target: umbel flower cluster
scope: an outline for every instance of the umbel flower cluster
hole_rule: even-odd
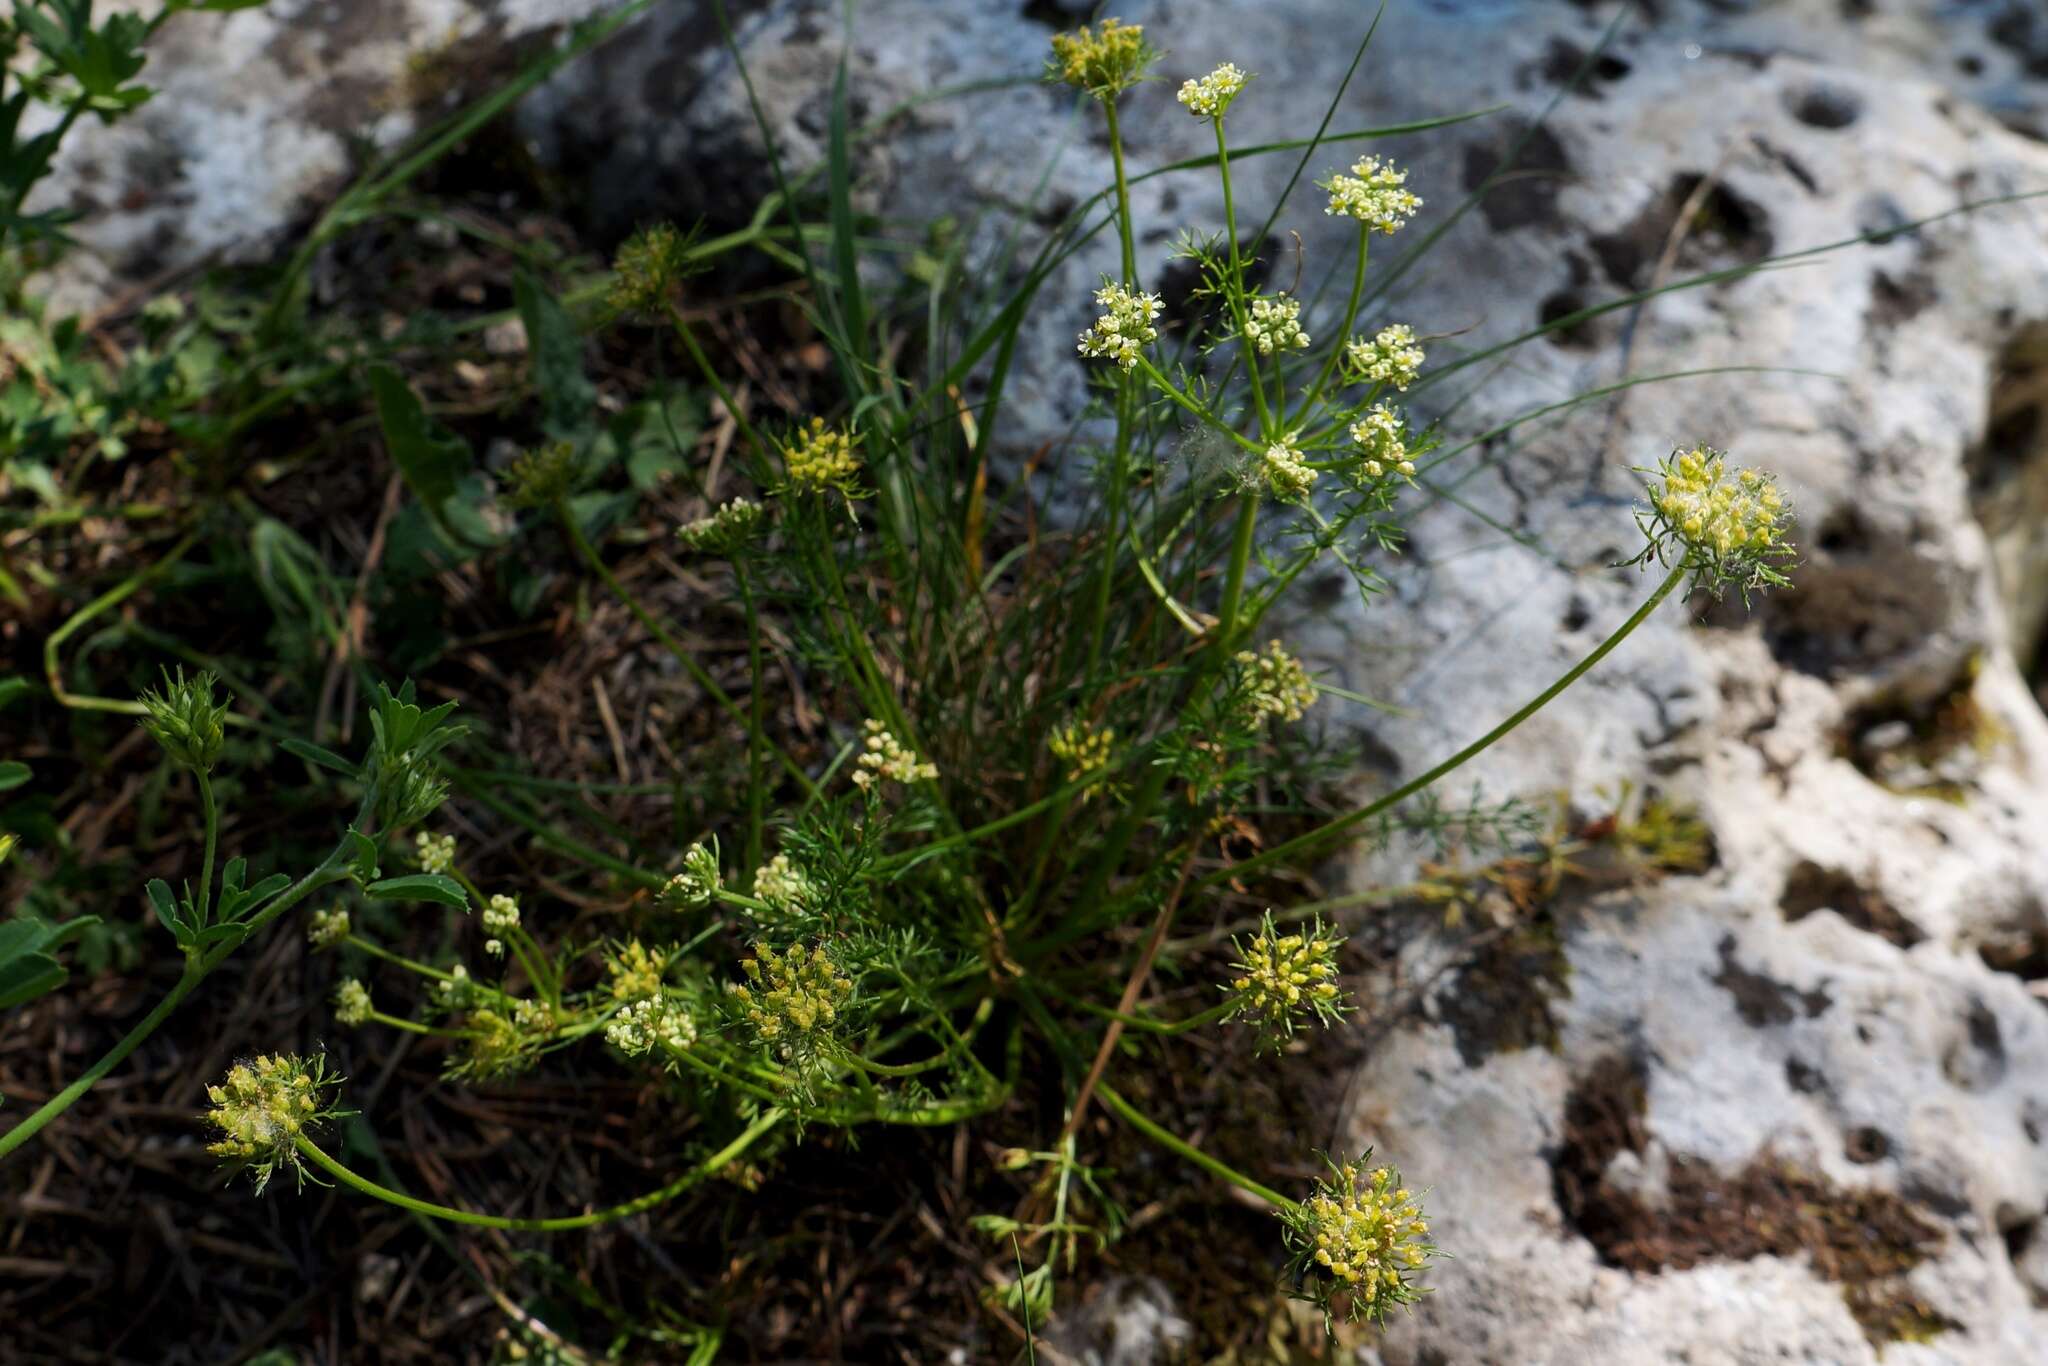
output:
[[[1241,704],[1253,721],[1269,716],[1288,723],[1299,722],[1318,695],[1314,683],[1303,666],[1277,640],[1269,642],[1264,653],[1240,651],[1234,661],[1239,671],[1238,694]]]
[[[1234,64],[1225,63],[1198,80],[1190,79],[1182,83],[1176,99],[1198,118],[1216,119],[1223,117],[1231,103],[1242,90],[1249,79],[1248,75]]]
[[[661,996],[652,996],[624,1006],[606,1028],[606,1040],[626,1056],[635,1057],[660,1049],[670,1053],[683,1053],[697,1041],[698,1029],[687,1008],[678,1002]]]
[[[1302,1021],[1315,1018],[1326,1024],[1336,1022],[1342,1009],[1341,991],[1335,982],[1340,939],[1317,920],[1307,933],[1280,934],[1269,910],[1259,931],[1247,941],[1238,941],[1237,974],[1226,985],[1229,1018],[1250,1020],[1259,1027],[1262,1043],[1275,1045],[1291,1035]]]
[[[1075,719],[1055,727],[1046,741],[1049,752],[1062,763],[1065,780],[1069,782],[1077,781],[1087,774],[1108,764],[1114,752],[1115,730]]]
[[[760,503],[744,498],[736,498],[722,505],[713,513],[683,525],[677,532],[678,538],[687,549],[703,554],[731,557],[749,545],[757,535],[765,519],[765,510]]]
[[[1113,282],[1106,282],[1095,294],[1095,302],[1105,310],[1088,330],[1080,334],[1077,349],[1083,357],[1111,360],[1127,373],[1136,366],[1141,349],[1157,339],[1156,321],[1164,305],[1159,296],[1131,290]]]
[[[1055,34],[1051,41],[1053,54],[1047,70],[1048,78],[1063,82],[1107,103],[1142,80],[1159,54],[1145,41],[1142,27],[1107,17],[1097,25],[1083,27],[1071,33]]]
[[[1743,592],[1790,583],[1782,570],[1797,557],[1788,537],[1792,508],[1770,475],[1752,468],[1730,469],[1725,454],[1704,445],[1674,453],[1653,470],[1639,470],[1662,481],[1650,490],[1648,508],[1636,516],[1649,544],[1631,564],[1655,558],[1659,563],[1683,562],[1692,569],[1694,585],[1718,592],[1732,585]]]
[[[1370,229],[1390,235],[1406,223],[1423,206],[1423,200],[1405,188],[1407,173],[1372,155],[1355,162],[1349,174],[1335,174],[1319,184],[1330,193],[1326,214],[1351,217]]]
[[[764,862],[755,872],[753,895],[775,910],[786,913],[804,908],[815,898],[816,890],[811,880],[786,852],[780,852]]]
[[[1328,1316],[1341,1298],[1343,1311],[1350,1320],[1379,1321],[1389,1308],[1411,1303],[1421,1295],[1411,1279],[1438,1251],[1427,1239],[1428,1225],[1418,1202],[1391,1167],[1368,1168],[1369,1152],[1361,1160],[1332,1166],[1332,1174],[1307,1201],[1281,1215],[1297,1275]]]
[[[1271,355],[1278,351],[1307,349],[1311,344],[1311,339],[1300,324],[1301,302],[1293,297],[1263,298],[1252,300],[1246,324],[1246,337],[1262,355]]]
[[[332,1080],[326,1075],[324,1060],[307,1061],[291,1055],[266,1055],[233,1065],[222,1083],[208,1087],[208,1121],[222,1136],[208,1147],[214,1155],[244,1164],[254,1172],[259,1193],[282,1165],[304,1178],[296,1141],[336,1113],[325,1109],[325,1097]]]
[[[853,992],[853,983],[821,946],[810,948],[798,943],[779,953],[762,943],[740,965],[748,981],[726,986],[738,1022],[773,1056],[792,1067],[800,1079],[812,1071],[827,1053],[834,1027]]]
[[[865,737],[852,781],[865,791],[881,780],[907,784],[937,779],[938,771],[934,764],[922,760],[878,720],[870,719],[864,723]]]
[[[708,904],[722,886],[718,855],[715,848],[697,842],[685,851],[682,870],[669,879],[663,889],[663,901],[673,909],[692,909]]]
[[[785,468],[790,484],[800,490],[819,492],[836,490],[851,496],[861,465],[854,438],[849,432],[831,427],[820,417],[815,417],[784,448]]]

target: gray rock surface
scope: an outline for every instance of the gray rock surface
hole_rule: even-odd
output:
[[[1409,713],[1344,717],[1405,773],[1435,761],[1547,683],[1627,615],[1648,585],[1610,564],[1635,550],[1629,468],[1696,440],[1779,471],[1800,507],[1805,564],[1754,611],[1667,608],[1594,675],[1460,776],[1494,796],[1569,793],[1588,812],[1625,782],[1698,807],[1719,853],[1708,874],[1582,898],[1556,914],[1566,988],[1546,1003],[1555,1047],[1475,1048],[1456,1025],[1475,983],[1446,935],[1414,935],[1386,965],[1386,985],[1423,983],[1415,1011],[1378,1021],[1342,1130],[1435,1191],[1438,1290],[1374,1349],[1385,1362],[1876,1362],[1842,1289],[1808,1255],[1743,1255],[1637,1271],[1565,1204],[1560,1177],[1597,1184],[1654,1233],[1695,1193],[1777,1162],[1825,1184],[1835,1202],[1896,1198],[1939,1234],[1890,1294],[1937,1314],[1946,1330],[1884,1350],[1886,1363],[2039,1361],[2048,1337],[2048,723],[2024,676],[2048,615],[2048,430],[2030,390],[2048,303],[2043,200],[1992,209],[1597,319],[1417,395],[1461,437],[1623,378],[1737,366],[1761,368],[1662,382],[1521,427],[1432,474],[1443,497],[1415,495],[1411,545],[1386,597],[1302,614],[1291,629],[1314,664]],[[1607,11],[1535,0],[1396,0],[1332,128],[1369,127],[1505,103],[1504,115],[1375,145],[1411,166],[1427,209],[1381,259],[1444,221],[1554,100],[1522,163],[1359,323],[1413,322],[1438,364],[1626,291],[1896,225],[2048,182],[2048,20],[2032,4],[1662,0],[1631,21],[1576,94],[1562,85],[1598,41]],[[91,141],[55,192],[93,194],[104,287],[215,250],[261,244],[342,174],[345,130],[394,137],[407,123],[397,73],[434,33],[516,35],[594,8],[578,2],[277,4],[270,13],[182,20],[166,98],[129,132]],[[745,95],[700,6],[676,3],[530,101],[521,124],[545,156],[589,170],[592,214],[613,227],[654,212],[744,213],[767,180]],[[862,156],[867,203],[902,221],[986,213],[985,236],[1089,196],[1108,178],[1107,151],[1061,93],[1030,84],[920,106]],[[1369,10],[1350,0],[1126,4],[1171,54],[1127,118],[1136,171],[1206,150],[1206,133],[1172,103],[1178,81],[1228,59],[1261,74],[1231,116],[1245,145],[1312,130]],[[863,4],[848,57],[862,119],[932,87],[1037,71],[1054,5]],[[770,123],[795,167],[821,156],[839,5],[819,0],[750,6],[740,30]],[[1105,240],[1054,277],[1019,356],[1007,414],[1019,446],[1068,430],[1085,394],[1072,343],[1115,248]],[[1143,271],[1156,279],[1178,228],[1219,226],[1213,183],[1191,173],[1139,186]],[[1301,234],[1304,293],[1341,260],[1341,241],[1309,194],[1281,222]],[[1263,210],[1293,168],[1280,156],[1242,163],[1239,202]],[[1605,1093],[1628,1142],[1588,1149],[1577,1119]],[[1358,858],[1355,881],[1410,877],[1414,849]],[[134,206],[122,188],[151,163],[160,196]]]

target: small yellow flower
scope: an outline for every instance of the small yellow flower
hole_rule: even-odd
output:
[[[1768,473],[1750,468],[1730,470],[1724,453],[1702,445],[1675,453],[1651,473],[1661,476],[1661,486],[1651,489],[1648,512],[1638,512],[1638,521],[1651,543],[1639,560],[1653,555],[1662,562],[1670,551],[1678,548],[1695,571],[1695,582],[1717,590],[1731,582],[1745,591],[1790,582],[1776,566],[1790,562],[1795,554],[1787,538],[1791,520],[1791,506]]]
[[[623,943],[607,961],[610,994],[614,1000],[622,1003],[635,1001],[655,995],[661,988],[666,966],[663,956],[649,951],[637,938]]]
[[[722,888],[722,877],[715,843],[708,847],[702,842],[693,845],[685,852],[682,871],[671,877],[663,889],[662,898],[673,910],[693,909],[708,904]]]
[[[348,1028],[358,1027],[369,1020],[373,1009],[372,999],[368,990],[358,979],[351,977],[342,980],[337,987],[333,997],[336,1022]]]
[[[1367,476],[1375,479],[1384,477],[1391,472],[1410,478],[1417,472],[1407,444],[1404,421],[1387,403],[1375,403],[1364,417],[1348,429],[1363,458],[1360,467]]]
[[[329,910],[317,911],[309,918],[307,933],[309,943],[316,951],[332,948],[347,938],[351,931],[351,917],[347,909],[338,905]]]
[[[753,893],[756,898],[784,913],[806,908],[816,895],[816,888],[811,879],[794,862],[788,852],[780,852],[765,862],[755,873]]]
[[[1048,66],[1048,78],[1067,83],[1102,101],[1110,101],[1142,80],[1148,67],[1157,59],[1158,53],[1144,41],[1142,26],[1125,24],[1114,18],[1105,18],[1097,26],[1085,26],[1070,34],[1055,34],[1051,40],[1053,56]]]
[[[1048,750],[1064,764],[1066,782],[1077,781],[1086,775],[1109,764],[1114,753],[1115,733],[1113,729],[1095,726],[1079,720],[1073,720],[1054,728],[1047,740]]]
[[[808,949],[800,943],[779,953],[765,944],[756,944],[752,956],[739,963],[747,982],[726,984],[734,1019],[762,1047],[792,1070],[800,1084],[815,1073],[831,1051],[836,1026],[853,994],[853,983],[820,945]]]
[[[1336,174],[1320,184],[1330,195],[1325,214],[1352,217],[1370,230],[1391,234],[1408,221],[1424,202],[1405,188],[1406,173],[1374,156],[1367,156],[1353,164],[1350,175]]]
[[[1296,444],[1299,433],[1289,433],[1279,441],[1268,446],[1259,467],[1266,484],[1276,497],[1290,501],[1298,501],[1310,494],[1318,473],[1307,464],[1304,456]]]
[[[418,833],[415,843],[417,860],[422,871],[429,874],[447,874],[454,864],[456,841],[453,835],[436,835],[423,831]]]
[[[805,491],[822,492],[836,490],[850,497],[856,480],[862,469],[855,438],[847,431],[829,427],[823,418],[814,418],[783,449],[786,472],[791,486]]]

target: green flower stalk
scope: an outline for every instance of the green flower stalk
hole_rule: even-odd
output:
[[[208,1147],[212,1154],[240,1164],[254,1173],[259,1194],[279,1168],[289,1168],[302,1184],[305,1175],[295,1143],[321,1123],[344,1113],[326,1107],[326,1092],[338,1080],[327,1076],[324,1057],[309,1061],[293,1055],[265,1055],[233,1066],[221,1084],[208,1087],[208,1122],[223,1136]]]
[[[1398,1172],[1387,1166],[1367,1169],[1370,1151],[1357,1161],[1331,1165],[1332,1178],[1320,1182],[1309,1200],[1281,1211],[1285,1237],[1302,1296],[1317,1305],[1328,1319],[1339,1306],[1349,1321],[1381,1322],[1389,1308],[1411,1303],[1422,1295],[1413,1278],[1440,1251],[1426,1240],[1429,1226],[1414,1195],[1400,1184]]]
[[[1239,957],[1235,976],[1223,987],[1228,998],[1226,1018],[1250,1020],[1259,1030],[1261,1048],[1276,1046],[1292,1036],[1299,1024],[1312,1019],[1328,1027],[1340,1018],[1344,1003],[1335,980],[1341,939],[1317,920],[1307,934],[1280,934],[1269,910],[1259,931],[1247,941],[1236,941]]]
[[[162,687],[145,691],[139,699],[144,709],[141,724],[175,763],[201,774],[210,771],[219,758],[224,742],[224,721],[228,708],[224,701],[215,701],[216,675],[204,669],[188,680],[182,668],[162,675]]]

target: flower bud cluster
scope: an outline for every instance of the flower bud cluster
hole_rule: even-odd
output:
[[[1270,641],[1263,655],[1241,650],[1233,659],[1239,670],[1238,686],[1240,699],[1251,720],[1272,716],[1289,723],[1298,722],[1319,695],[1305,668],[1276,641]]]
[[[614,311],[644,315],[658,313],[670,303],[677,285],[692,271],[688,256],[689,238],[674,225],[666,222],[650,225],[627,240],[616,254],[607,302]]]
[[[1368,155],[1352,165],[1350,174],[1335,174],[1321,184],[1330,196],[1326,214],[1351,217],[1373,230],[1391,234],[1406,223],[1422,206],[1423,201],[1405,188],[1407,173]]]
[[[141,724],[174,762],[200,773],[210,770],[218,759],[224,744],[224,721],[228,704],[214,701],[216,677],[204,669],[188,680],[181,669],[163,674],[161,688],[145,690],[139,700],[144,709]]]
[[[580,466],[574,445],[566,440],[518,455],[503,470],[502,479],[506,487],[508,501],[516,506],[534,509],[551,509],[573,489]]]
[[[780,954],[763,944],[739,964],[748,979],[745,984],[729,983],[726,989],[737,1008],[738,1018],[760,1043],[782,1058],[800,1060],[816,1053],[854,989],[851,981],[830,958],[822,946],[809,949],[798,943]]]
[[[623,944],[607,960],[609,992],[616,1002],[632,1002],[653,996],[660,991],[666,968],[665,958],[649,950],[636,938]]]
[[[1694,569],[1695,581],[1716,589],[1732,583],[1746,591],[1790,582],[1776,566],[1791,561],[1795,554],[1787,538],[1791,519],[1790,505],[1770,475],[1752,468],[1730,470],[1723,452],[1701,446],[1675,453],[1651,472],[1661,477],[1661,486],[1650,491],[1648,512],[1638,512],[1638,521],[1651,543],[1645,553],[1663,560],[1676,549]]]
[[[1047,741],[1049,752],[1064,765],[1065,781],[1072,782],[1108,765],[1114,753],[1115,733],[1113,729],[1097,726],[1078,720],[1072,720],[1054,728]]]
[[[417,860],[422,871],[429,874],[446,875],[454,865],[456,845],[455,837],[451,835],[436,835],[422,830],[417,834],[415,843]]]
[[[777,910],[787,913],[808,907],[816,895],[816,887],[810,878],[793,860],[787,852],[779,852],[756,870],[753,885],[753,895]]]
[[[832,490],[849,491],[862,468],[855,439],[845,430],[829,427],[822,417],[814,417],[808,426],[799,430],[794,440],[785,444],[783,450],[786,472],[791,486],[803,490],[821,492]]]
[[[1089,330],[1079,334],[1077,349],[1083,357],[1111,360],[1127,373],[1135,367],[1142,348],[1156,340],[1158,335],[1155,323],[1163,308],[1163,300],[1157,295],[1128,289],[1117,283],[1106,282],[1095,294],[1095,302],[1104,310]]]
[[[711,514],[686,524],[678,529],[677,536],[685,547],[695,552],[730,557],[745,547],[755,538],[765,518],[765,509],[759,503],[743,498],[736,498],[724,504]]]
[[[331,909],[316,911],[309,918],[307,930],[308,942],[314,950],[323,950],[332,948],[347,938],[351,931],[351,917],[347,908],[337,905]]]
[[[673,876],[663,888],[662,899],[670,909],[681,910],[694,909],[708,904],[723,886],[718,856],[714,848],[700,842],[692,845],[684,854],[682,870]]]
[[[1268,446],[1260,462],[1259,472],[1272,495],[1287,501],[1298,501],[1307,497],[1316,481],[1317,473],[1307,462],[1297,443],[1299,432],[1291,432]]]
[[[373,1010],[372,998],[364,984],[356,978],[350,977],[342,980],[338,985],[333,996],[336,1022],[344,1027],[355,1028],[368,1021]]]
[[[491,896],[481,916],[483,928],[491,936],[484,945],[485,953],[500,958],[504,952],[503,938],[520,925],[520,911],[515,898],[504,893]]]
[[[869,719],[864,723],[865,738],[852,781],[865,791],[880,779],[907,784],[937,779],[938,773],[935,765],[923,760],[896,737],[879,720]]]
[[[1278,298],[1259,298],[1252,301],[1245,329],[1246,337],[1262,355],[1270,355],[1278,351],[1307,349],[1312,340],[1300,325],[1301,301],[1295,298],[1285,296]]]
[[[1095,26],[1084,26],[1070,34],[1055,34],[1051,40],[1053,55],[1047,71],[1050,78],[1067,83],[1100,100],[1111,100],[1140,81],[1158,54],[1144,40],[1142,26],[1126,24],[1108,17]]]
[[[1336,983],[1338,939],[1317,921],[1309,933],[1279,934],[1269,911],[1259,931],[1247,941],[1238,941],[1237,973],[1224,988],[1231,998],[1229,1017],[1252,1019],[1268,1041],[1276,1042],[1291,1034],[1305,1016],[1328,1022],[1334,1021],[1341,1006],[1340,991]]]

